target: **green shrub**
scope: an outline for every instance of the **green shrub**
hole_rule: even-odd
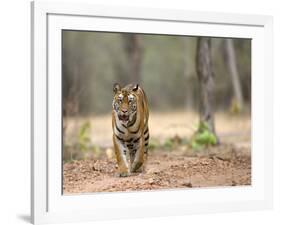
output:
[[[204,148],[204,147],[217,144],[217,139],[214,133],[210,131],[209,127],[208,126],[205,122],[200,122],[197,132],[195,133],[191,139],[190,146],[191,144],[192,149],[197,150]]]
[[[167,150],[171,150],[173,148],[174,144],[171,138],[169,138],[165,140],[163,144],[164,149]]]
[[[89,123],[88,121],[81,125],[81,126],[78,133],[78,146],[81,151],[86,152],[88,149],[91,143],[90,134],[90,126],[91,128],[90,121]]]
[[[149,145],[148,146],[149,150],[155,150],[155,149],[160,147],[160,143],[159,140],[155,139],[156,138],[151,138],[149,141]]]

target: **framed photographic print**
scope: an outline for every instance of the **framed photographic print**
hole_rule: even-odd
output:
[[[32,138],[32,220],[34,224],[124,218],[181,215],[193,213],[218,212],[272,208],[272,203],[273,104],[272,41],[272,18],[267,16],[241,15],[142,8],[110,7],[100,5],[40,2],[32,2]]]

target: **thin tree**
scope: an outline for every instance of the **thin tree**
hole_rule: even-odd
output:
[[[128,70],[129,82],[140,83],[141,83],[141,69],[142,55],[142,51],[141,36],[137,34],[124,34],[123,36],[124,42],[124,46],[128,61]]]
[[[231,77],[234,95],[234,98],[232,104],[232,108],[233,108],[235,104],[235,109],[236,107],[239,113],[242,109],[243,110],[244,105],[242,89],[240,83],[239,75],[237,65],[236,56],[233,41],[233,39],[225,39],[225,50],[227,62],[229,73]]]
[[[182,45],[185,57],[183,59],[183,70],[184,78],[188,81],[190,81],[190,78],[194,76],[190,76],[190,68],[194,65],[190,65],[191,61],[188,56],[188,54],[190,51],[191,45],[193,45],[193,43],[190,44],[190,39],[185,37],[182,40]],[[186,97],[186,106],[189,107],[193,107],[194,105],[194,96],[192,91],[190,91],[190,95],[189,93]],[[189,84],[193,82],[188,82],[188,86],[189,89],[193,88],[193,85],[189,85]]]
[[[209,132],[212,132],[215,136],[217,138],[215,127],[213,107],[213,87],[214,85],[213,80],[213,76],[211,58],[211,48],[210,46],[211,42],[210,38],[203,37],[199,37],[197,41],[196,63],[196,67],[199,84],[199,108],[200,120],[200,124],[205,124],[208,128]]]

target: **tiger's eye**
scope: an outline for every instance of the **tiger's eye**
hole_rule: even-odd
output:
[[[121,94],[119,95],[118,96],[118,102],[121,103],[123,99],[123,95]]]
[[[133,95],[129,95],[128,98],[128,102],[131,103],[132,103],[134,99]]]

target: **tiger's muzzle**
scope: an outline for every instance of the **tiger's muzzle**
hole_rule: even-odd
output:
[[[122,114],[118,114],[118,119],[124,122],[128,122],[129,120],[129,114],[121,113]]]

